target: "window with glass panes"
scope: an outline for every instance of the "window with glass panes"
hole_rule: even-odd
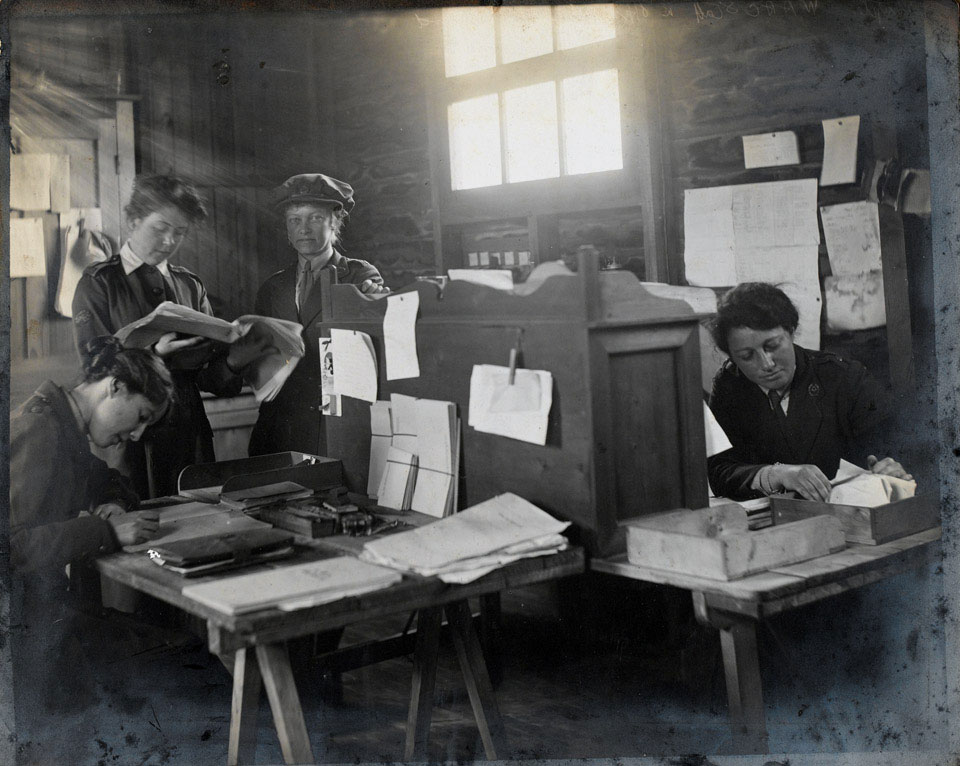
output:
[[[454,191],[623,169],[619,77],[615,55],[616,28],[613,4],[573,6],[520,6],[493,8],[445,8],[442,12],[444,64],[447,87],[447,114],[451,186]]]

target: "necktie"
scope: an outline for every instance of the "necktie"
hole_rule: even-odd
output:
[[[300,263],[298,271],[298,276],[296,286],[296,294],[295,298],[298,309],[299,311],[305,303],[309,295],[314,283],[314,276],[311,264],[307,263]]]
[[[778,419],[786,419],[786,414],[783,410],[781,403],[783,398],[778,390],[769,390],[767,396],[771,407]]]

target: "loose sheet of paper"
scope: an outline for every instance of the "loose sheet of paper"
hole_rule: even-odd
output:
[[[708,458],[732,448],[732,445],[727,436],[706,403],[703,403],[704,422],[706,441],[706,454]]]
[[[869,329],[884,326],[886,322],[883,280],[881,271],[874,271],[864,274],[826,277],[824,281],[824,294],[827,328],[834,331],[849,331]]]
[[[376,401],[371,404],[370,412],[371,422],[371,441],[367,491],[368,496],[374,498],[378,497],[380,484],[386,466],[387,454],[391,445],[392,432],[391,419],[391,406],[389,402],[383,401]]]
[[[23,277],[46,276],[45,252],[43,222],[40,217],[33,218],[10,218],[10,274],[12,278]]]
[[[82,248],[78,245],[82,229],[99,232],[102,228],[102,216],[99,208],[70,209],[60,215],[59,223],[61,236],[61,266],[55,305],[57,312],[66,317],[72,317],[72,302],[78,282],[85,268],[92,263],[108,259],[111,254],[96,246],[92,239],[89,247]]]
[[[334,358],[331,339],[327,337],[319,337],[319,351],[321,363],[321,414],[331,416],[341,416],[342,412],[341,396],[336,393],[334,370],[335,372]]]
[[[331,329],[331,344],[336,365],[335,393],[344,396],[349,396],[372,402],[377,401],[377,364],[372,339],[365,333],[352,330]]]
[[[854,183],[856,179],[857,151],[860,116],[855,115],[822,121],[824,137],[824,151],[820,185],[824,186]]]
[[[515,370],[515,383],[523,379],[525,385],[537,385],[540,391],[539,405],[535,410],[498,412],[492,411],[492,405],[509,384],[509,368],[492,365],[474,365],[471,377],[468,424],[478,431],[500,435],[541,445],[545,445],[550,411],[552,404],[552,375],[549,371],[520,369]]]
[[[407,452],[416,454],[418,446],[417,437],[417,398],[406,395],[393,393],[390,400],[392,428],[392,446]]]
[[[734,233],[737,254],[751,248],[787,247],[816,244],[820,241],[817,217],[817,185],[815,179],[794,180],[732,186],[732,209]]]
[[[500,290],[509,291],[513,289],[513,275],[511,270],[491,269],[450,269],[447,274],[451,280],[461,280],[483,285]]]
[[[392,446],[388,448],[386,465],[378,491],[378,503],[382,506],[399,510],[410,510],[417,474],[418,456]]]
[[[869,271],[882,269],[878,203],[873,202],[859,201],[821,207],[820,212],[832,274],[837,276],[862,274]]]
[[[790,165],[795,165],[800,163],[797,136],[792,130],[771,133],[742,136],[745,169],[764,167]]]
[[[735,238],[732,213],[732,186],[685,190],[684,197],[685,276],[688,283],[698,286],[733,286],[736,282]]]
[[[50,209],[51,203],[50,189],[51,179],[51,154],[19,154],[10,156],[10,208],[23,211],[45,211]]]
[[[419,377],[420,373],[416,341],[416,322],[419,305],[419,292],[411,292],[387,296],[387,306],[383,323],[384,342],[387,380],[393,380]]]

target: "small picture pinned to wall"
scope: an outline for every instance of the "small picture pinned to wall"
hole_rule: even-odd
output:
[[[475,252],[468,252],[468,266],[475,267],[479,266],[479,253]]]

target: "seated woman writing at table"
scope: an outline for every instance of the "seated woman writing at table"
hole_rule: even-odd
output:
[[[745,499],[789,491],[811,500],[827,501],[841,458],[879,473],[905,479],[913,479],[894,458],[879,459],[869,452],[877,449],[878,431],[886,415],[884,392],[861,364],[829,352],[809,350],[793,343],[800,315],[787,295],[771,283],[742,283],[722,297],[711,329],[715,343],[729,358],[715,376],[709,404],[733,447],[708,459],[709,482],[715,494],[733,499]]]

